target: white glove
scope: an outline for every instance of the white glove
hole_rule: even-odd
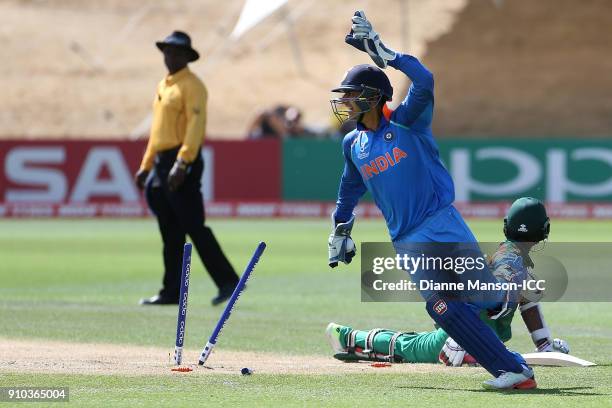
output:
[[[459,367],[463,365],[476,365],[477,363],[475,359],[469,354],[455,341],[450,337],[446,341],[439,355],[439,361],[444,364],[448,366]]]
[[[396,56],[396,52],[386,47],[380,39],[378,34],[373,29],[371,24],[367,19],[363,11],[359,10],[355,14],[352,19],[352,29],[351,33],[353,38],[358,40],[362,40],[364,49],[376,64],[379,67],[383,69],[386,68],[388,61],[394,60]]]
[[[333,232],[330,235],[328,241],[329,266],[333,268],[337,266],[339,261],[349,265],[356,253],[356,247],[350,235],[355,219],[354,213],[348,222],[342,223],[336,225]]]
[[[567,342],[561,339],[556,338],[551,342],[547,341],[541,345],[535,350],[538,352],[560,352],[565,354],[569,354],[570,350],[569,346]]]

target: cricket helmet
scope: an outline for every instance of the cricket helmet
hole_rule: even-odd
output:
[[[550,220],[547,214],[545,206],[540,200],[530,197],[523,197],[516,200],[511,206],[504,220],[504,233],[508,240],[519,242],[538,242],[547,239],[550,232]]]
[[[363,114],[372,109],[372,101],[376,105],[382,100],[389,101],[392,99],[393,91],[390,81],[386,74],[379,68],[368,64],[355,65],[354,67],[347,71],[340,85],[330,91],[336,93],[361,92],[358,96],[349,98],[339,97],[331,100],[332,109],[335,115],[341,123],[348,120],[358,118],[359,121]],[[351,102],[355,103],[360,110],[351,115],[348,109],[342,107],[347,107]]]

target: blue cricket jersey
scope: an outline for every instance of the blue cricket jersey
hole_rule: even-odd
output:
[[[434,84],[433,75],[413,56],[399,54],[389,65],[400,70],[413,81],[405,99],[395,111],[391,112],[386,109],[378,127],[375,131],[358,124],[356,129],[345,136],[343,146],[345,165],[340,184],[335,217],[339,223],[349,219],[358,201],[366,191],[370,191],[376,204],[380,209],[386,221],[392,241],[399,240],[416,229],[427,217],[448,206],[454,201],[454,187],[452,179],[439,157],[439,152],[431,131],[434,102],[433,90]]]

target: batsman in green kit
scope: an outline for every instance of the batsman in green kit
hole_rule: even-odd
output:
[[[475,365],[476,361],[442,329],[426,332],[400,332],[384,329],[375,329],[367,331],[355,330],[351,327],[330,323],[326,330],[327,337],[335,353],[334,357],[346,361],[381,361],[401,363],[435,363],[439,361],[450,366]],[[528,197],[523,197],[514,202],[504,220],[504,233],[507,240],[500,245],[489,261],[489,266],[499,282],[519,282],[533,278],[529,270],[535,266],[529,255],[531,248],[540,241],[547,239],[550,229],[550,224],[544,205],[538,200]],[[507,342],[512,337],[511,324],[515,313],[518,308],[536,347],[536,351],[542,352],[553,351],[569,353],[569,347],[566,341],[552,338],[550,331],[545,322],[540,304],[530,296],[517,291],[508,291],[505,297],[506,301],[493,310],[483,310],[480,316],[483,321],[492,328],[502,342]]]

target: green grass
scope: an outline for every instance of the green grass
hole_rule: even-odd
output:
[[[180,407],[207,406],[316,406],[355,407],[366,406],[471,407],[493,403],[503,407],[550,407],[559,404],[563,406],[598,407],[612,406],[610,399],[609,367],[588,368],[538,369],[538,378],[541,383],[554,384],[531,391],[492,392],[482,389],[476,384],[485,377],[468,369],[456,369],[452,374],[422,373],[413,376],[382,374],[356,374],[340,376],[322,375],[262,375],[242,376],[238,375],[184,376],[138,376],[134,377],[59,375],[8,375],[0,379],[0,384],[56,384],[70,387],[70,402],[83,406],[141,407],[162,406]]]
[[[144,308],[137,305],[139,298],[156,293],[161,279],[161,244],[154,220],[100,220],[96,221],[10,220],[0,222],[0,337],[56,339],[66,341],[150,345],[172,348],[176,323],[176,307]],[[218,375],[186,377],[1,374],[0,386],[65,384],[71,387],[71,402],[90,406],[184,406],[202,402],[269,406],[275,404],[347,406],[418,401],[420,406],[438,405],[467,406],[499,400],[503,405],[538,406],[611,406],[612,324],[609,303],[557,303],[543,306],[554,335],[568,340],[574,354],[605,366],[589,369],[537,369],[540,388],[536,393],[493,394],[480,391],[480,382],[488,377],[483,372],[459,369],[452,373],[413,374],[409,376],[383,373],[336,376],[322,375],[254,375],[250,377]],[[332,270],[327,267],[328,222],[317,220],[245,220],[239,221],[210,221],[213,228],[237,270],[242,270],[259,240],[267,241],[268,247],[218,344],[225,350],[276,351],[280,353],[331,355],[322,333],[328,321],[335,321],[361,328],[385,327],[409,330],[429,330],[432,326],[422,304],[388,303],[360,303],[359,263]],[[209,306],[215,291],[198,258],[194,257],[186,344],[191,348],[201,348],[214,326],[221,309]],[[552,241],[612,241],[612,222],[554,221]],[[382,221],[359,221],[353,235],[359,241],[388,241],[388,237]],[[502,238],[500,222],[472,221],[471,225],[480,241],[497,241]],[[525,352],[533,348],[527,332],[517,320],[510,348]]]

